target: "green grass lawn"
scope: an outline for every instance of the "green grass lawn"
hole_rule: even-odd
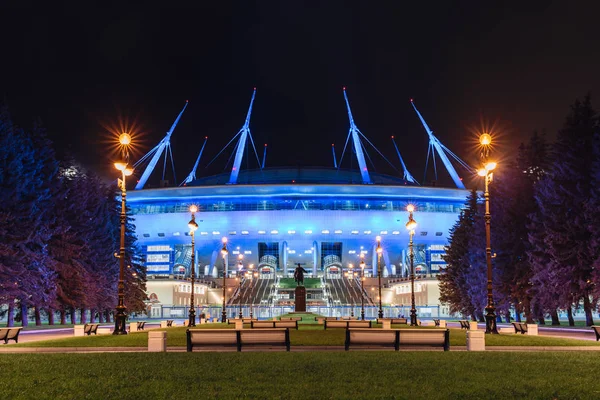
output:
[[[392,399],[396,398],[427,399],[600,399],[600,385],[597,378],[598,354],[581,352],[507,353],[427,352],[364,352],[320,352],[298,353],[275,352],[221,353],[130,353],[76,354],[0,354],[0,392],[5,399],[147,399],[198,399],[207,398],[230,399]]]
[[[67,324],[63,325],[57,324],[53,325],[49,325],[45,323],[39,326],[36,326],[35,323],[30,323],[29,326],[23,328],[23,331],[34,330],[56,329],[65,328],[73,328],[74,324]],[[4,324],[0,324],[0,328],[8,326],[5,322]],[[20,327],[20,324],[17,324],[16,327]]]
[[[29,347],[147,347],[147,332],[137,332],[122,336],[107,335],[76,337],[44,341],[23,343],[10,346]],[[566,339],[562,338],[541,336],[513,335],[486,335],[486,346],[600,346],[600,342],[585,340]],[[333,329],[323,330],[322,325],[299,325],[300,330],[290,330],[290,339],[292,346],[343,346],[345,338],[345,329]],[[167,331],[167,345],[185,347],[186,343],[186,327],[156,329]],[[456,329],[450,329],[450,346],[466,346],[466,334],[464,330]],[[219,324],[197,325],[198,329],[212,329],[216,328],[233,329],[235,325]],[[394,328],[408,329],[407,325],[393,325]],[[424,327],[418,329],[434,329],[436,328]]]

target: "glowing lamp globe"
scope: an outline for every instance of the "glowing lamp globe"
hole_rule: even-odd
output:
[[[193,218],[188,224],[188,228],[190,229],[190,232],[194,232],[198,229],[198,225]]]
[[[129,168],[125,168],[123,171],[124,175],[127,176],[131,176],[133,173],[133,169]]]
[[[115,162],[114,165],[117,170],[122,171],[126,169],[127,165],[127,163],[123,162]]]
[[[191,205],[189,209],[190,212],[192,213],[196,213],[198,211],[198,207],[195,205]]]
[[[124,146],[131,144],[131,136],[127,133],[122,133],[119,137],[119,143]]]
[[[479,140],[481,145],[486,146],[487,146],[491,145],[492,139],[491,135],[488,134],[488,133],[484,133],[480,136]]]
[[[406,225],[406,228],[410,231],[414,230],[416,228],[417,224],[415,220],[410,218]]]
[[[489,162],[484,166],[485,168],[485,170],[490,171],[494,170],[496,168],[497,164],[498,163],[493,162]]]
[[[413,212],[415,209],[414,205],[410,204],[409,204],[406,209],[407,209],[408,212]]]

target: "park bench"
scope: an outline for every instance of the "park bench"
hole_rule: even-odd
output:
[[[400,348],[411,347],[420,347],[424,346],[441,347],[447,352],[449,349],[449,329],[397,329],[391,330],[369,329],[352,329],[350,328],[346,330],[345,350],[348,351],[351,346],[370,346],[393,347],[397,352]]]
[[[592,326],[592,330],[593,329],[596,336],[596,341],[600,341],[600,326]]]
[[[248,318],[242,318],[242,323],[246,323],[244,324],[250,323],[254,321],[259,321],[255,318],[252,319]],[[237,319],[239,322],[239,318],[234,318],[236,319],[227,319],[227,323],[230,325],[235,325]]]
[[[371,321],[353,320],[324,320],[324,329],[333,328],[371,328]]]
[[[18,338],[19,334],[22,329],[22,327],[9,327],[5,328],[0,328],[0,340],[4,340],[4,343],[7,344],[9,340],[14,340],[16,344],[17,342],[18,344]]]
[[[434,319],[433,318],[434,326],[439,327],[440,325],[440,319]]]
[[[96,335],[97,335],[97,331],[99,324],[85,324],[84,327],[84,334],[91,335],[91,333],[94,333]]]
[[[145,324],[147,322],[143,321],[138,321],[137,324],[137,331],[144,330]]]
[[[328,321],[335,321],[340,319],[337,317],[325,317],[325,320]]]
[[[461,329],[465,329],[469,330],[470,328],[470,326],[469,321],[465,320],[461,320],[459,321],[460,323]]]
[[[241,330],[219,329],[189,329],[186,331],[187,339],[187,351],[192,352],[194,347],[231,347],[235,348],[239,351],[246,347],[259,346],[266,346],[271,347],[280,346],[284,346],[286,351],[290,351],[289,329],[285,328],[279,328],[275,329]]]
[[[174,320],[167,320],[167,327],[172,327],[173,325]]]
[[[298,320],[293,320],[291,321],[286,320],[282,321],[251,321],[251,328],[254,329],[259,328],[257,329],[270,328],[287,328],[298,329]]]
[[[403,324],[407,325],[408,323],[408,319],[406,318],[378,318],[377,321],[378,324],[382,324],[383,322],[383,320],[389,320],[391,324]]]
[[[302,319],[302,317],[280,317],[280,321],[301,321]]]
[[[515,334],[519,333],[524,334],[527,332],[527,324],[525,323],[516,322],[512,322],[512,324],[515,330]]]

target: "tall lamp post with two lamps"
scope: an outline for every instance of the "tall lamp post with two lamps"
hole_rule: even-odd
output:
[[[239,318],[241,319],[243,318],[242,309],[242,281],[243,259],[243,254],[240,253],[238,256],[238,271],[239,287],[238,291],[239,311]]]
[[[365,290],[364,286],[365,280],[365,254],[361,250],[360,257],[360,317],[361,321],[365,321]]]
[[[409,230],[409,248],[410,270],[411,292],[410,326],[417,326],[417,318],[415,301],[414,288],[414,281],[415,277],[414,270],[414,259],[413,238],[417,224],[413,217],[414,206],[410,204],[407,206],[407,210],[409,213],[409,219],[405,227]]]
[[[378,284],[378,297],[379,303],[378,318],[383,318],[382,299],[382,294],[381,271],[381,257],[383,250],[381,246],[381,236],[376,236],[377,245],[376,249],[377,257],[377,262]]]
[[[126,177],[132,175],[133,169],[128,167],[129,158],[128,147],[131,143],[131,136],[127,133],[122,133],[119,138],[122,160],[114,163],[115,168],[121,172],[122,177],[118,179],[118,185],[121,191],[120,235],[120,248],[118,256],[119,260],[118,302],[116,307],[115,324],[113,335],[123,335],[127,334],[126,325],[126,307],[124,304],[124,274],[125,252],[125,237],[126,215]]]
[[[489,184],[493,179],[493,171],[496,167],[497,163],[489,160],[489,155],[491,147],[492,139],[491,135],[487,133],[483,133],[479,138],[481,151],[481,159],[483,168],[478,170],[478,175],[484,178],[485,186],[484,192],[485,208],[485,212],[484,216],[485,222],[486,246],[487,282],[487,306],[485,307],[486,313],[486,334],[498,334],[492,288],[492,275],[491,234],[491,224],[490,203]]]
[[[223,323],[227,322],[226,301],[225,302],[226,290],[226,259],[228,255],[227,242],[227,237],[223,237],[222,240],[223,245],[221,251],[223,262],[223,282],[222,305],[222,311],[221,322]]]
[[[189,315],[188,326],[192,327],[196,327],[196,322],[195,304],[194,295],[195,287],[194,289],[195,277],[195,232],[198,228],[198,225],[195,220],[195,214],[198,210],[197,206],[193,205],[188,209],[191,213],[191,219],[188,223],[188,227],[190,231],[191,239],[191,274],[190,272],[191,280],[191,287],[190,302]]]

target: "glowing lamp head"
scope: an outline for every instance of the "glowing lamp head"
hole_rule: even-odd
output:
[[[189,209],[190,212],[192,213],[196,213],[198,211],[198,207],[195,205],[191,205]]]
[[[239,254],[238,256],[238,260],[240,260],[240,262],[243,258],[244,257],[243,254]]]
[[[188,227],[191,233],[195,232],[198,228],[198,224],[195,222],[195,218],[193,216],[192,218],[188,223]]]
[[[127,176],[131,176],[133,173],[133,169],[129,168],[125,168],[123,171],[124,175]]]
[[[124,146],[131,144],[131,136],[127,133],[122,133],[119,137],[119,143]]]
[[[363,269],[365,268],[365,264],[364,260],[361,260],[360,264],[360,268]]]
[[[415,220],[413,218],[409,218],[409,220],[406,224],[406,226],[407,230],[412,231],[416,228],[417,224]]]
[[[124,171],[126,168],[128,163],[121,161],[114,163],[115,168],[120,171]]]
[[[488,133],[484,133],[480,136],[479,141],[482,146],[487,146],[491,145],[492,139],[491,135],[488,134]]]
[[[487,172],[491,171],[495,169],[497,165],[497,163],[493,162],[487,162],[484,167]]]
[[[413,213],[415,209],[414,205],[410,204],[409,204],[406,209],[407,209],[407,211],[412,213],[412,211]]]
[[[478,175],[482,177],[485,177],[487,174],[487,170],[485,169],[479,169],[477,172]]]
[[[376,236],[376,240],[378,243],[381,242],[381,236]]]
[[[227,247],[227,237],[223,237],[222,240],[223,246],[221,250],[221,253],[223,257],[227,256],[228,252]]]

